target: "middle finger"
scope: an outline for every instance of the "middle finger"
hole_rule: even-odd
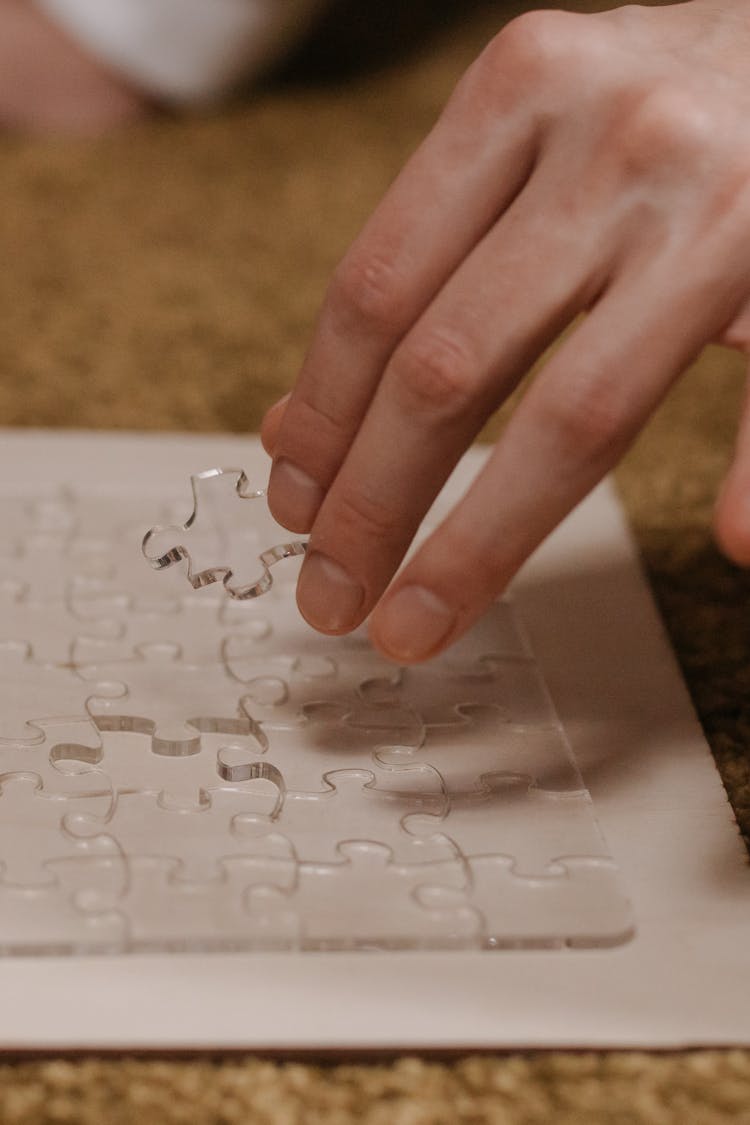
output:
[[[346,632],[364,619],[389,582],[425,514],[462,453],[495,407],[506,397],[533,361],[579,311],[588,306],[604,285],[613,252],[608,252],[593,214],[573,226],[550,201],[547,177],[540,168],[522,193],[451,278],[394,353],[357,436],[322,505],[313,528],[298,587],[298,606],[310,624],[325,632]]]

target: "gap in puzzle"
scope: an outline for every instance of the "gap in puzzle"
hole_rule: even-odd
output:
[[[247,568],[242,583],[257,581],[259,555],[289,535],[272,522],[261,493],[243,498],[207,488],[201,494],[201,523],[192,525],[190,559],[157,576],[141,555],[141,541],[150,520],[175,531],[190,523],[190,502],[145,494],[59,491],[50,496],[0,494],[0,788],[0,953],[7,955],[226,950],[458,950],[611,946],[633,937],[631,907],[512,600],[500,600],[467,638],[427,666],[398,670],[371,649],[364,631],[329,639],[309,630],[296,609],[294,591],[299,559],[279,561],[263,597],[233,601],[220,582],[194,591],[185,579],[189,561],[230,559]]]

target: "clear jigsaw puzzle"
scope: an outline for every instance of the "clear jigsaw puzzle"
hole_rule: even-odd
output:
[[[303,547],[271,520],[262,492],[254,492],[238,469],[195,477],[193,500],[165,496],[155,508],[154,494],[61,490],[51,495],[0,494],[0,904],[0,953],[6,955],[225,950],[543,949],[609,946],[628,941],[635,929],[628,898],[511,597],[501,600],[452,650],[425,666],[399,670],[374,652],[363,629],[339,639],[320,636],[306,626],[295,607],[295,582]]]

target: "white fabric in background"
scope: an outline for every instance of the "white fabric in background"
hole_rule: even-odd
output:
[[[173,104],[198,105],[213,102],[240,81],[265,69],[296,39],[305,31],[326,0],[34,0],[37,6],[91,52],[149,94]]]

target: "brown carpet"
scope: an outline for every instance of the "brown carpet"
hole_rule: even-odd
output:
[[[399,165],[434,119],[454,80],[511,8],[484,3],[452,25],[439,4],[431,9],[447,22],[441,32],[388,66],[399,5],[385,6],[368,43],[361,17],[348,20],[349,54],[342,40],[328,40],[326,61],[352,59],[351,46],[377,54],[383,65],[323,82],[313,77],[323,53],[320,43],[304,55],[309,80],[280,83],[216,116],[186,121],[161,120],[101,142],[0,141],[0,425],[248,431],[256,429],[266,407],[292,382],[327,274]],[[750,1052],[734,1051],[653,1056],[623,1053],[572,1055],[562,1053],[333,1067],[229,1059],[222,1061],[50,1060],[0,1066],[0,1122],[76,1123],[165,1122],[290,1125],[305,1122],[429,1125],[436,1123],[750,1122]],[[746,838],[750,840],[750,644],[747,625],[749,578],[721,558],[711,541],[710,516],[714,493],[730,454],[743,380],[738,358],[713,348],[678,386],[618,472],[619,484],[682,667]]]

